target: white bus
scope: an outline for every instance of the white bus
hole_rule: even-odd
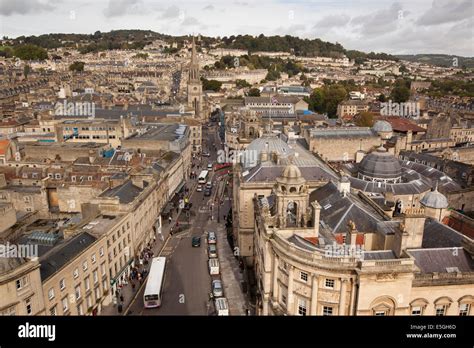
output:
[[[206,170],[202,170],[198,178],[198,183],[201,184],[206,184],[207,182],[208,177],[209,173],[210,172]]]
[[[162,297],[162,293],[165,273],[166,257],[157,257],[152,259],[152,263],[150,269],[144,294],[144,308],[155,308],[161,306]]]

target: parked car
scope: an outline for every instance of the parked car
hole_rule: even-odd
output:
[[[211,244],[207,246],[209,247],[208,248],[209,258],[217,258],[217,248],[215,244]]]
[[[218,275],[220,272],[219,262],[217,258],[212,258],[208,260],[209,270],[210,275]]]
[[[204,190],[204,196],[211,196],[212,190],[207,188]]]
[[[214,169],[213,168],[213,164],[211,163],[210,163],[207,165],[207,169],[210,170]]]
[[[198,192],[202,192],[203,190],[203,186],[202,185],[198,185],[196,191]]]
[[[216,233],[212,231],[209,231],[208,234],[208,244],[216,244],[217,242],[217,240]]]
[[[200,247],[201,243],[201,237],[199,236],[195,236],[193,237],[192,238],[192,247]]]
[[[222,297],[223,295],[223,291],[222,282],[219,280],[213,280],[212,283],[212,293],[214,297]]]
[[[212,189],[212,182],[210,181],[206,183],[206,188],[208,189]]]
[[[227,316],[229,315],[229,311],[228,302],[226,298],[222,297],[215,299],[215,308],[218,316]]]

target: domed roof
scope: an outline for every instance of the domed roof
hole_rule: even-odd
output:
[[[292,164],[289,164],[284,170],[282,176],[286,178],[297,178],[301,177],[301,172],[298,167]]]
[[[377,120],[379,121],[376,121],[372,128],[374,131],[379,132],[392,132],[393,130],[393,129],[390,123],[386,121],[382,120]]]
[[[381,147],[376,150],[365,156],[362,160],[359,165],[359,174],[372,178],[389,179],[393,179],[400,178],[402,174],[402,169],[398,159],[387,151],[385,148]]]
[[[300,169],[295,165],[294,164],[290,164],[285,167],[281,176],[276,180],[281,183],[292,184],[301,184],[305,182],[305,180],[301,173]]]
[[[420,201],[420,203],[426,207],[438,209],[444,209],[448,207],[448,201],[446,197],[435,188],[436,189],[427,193],[426,193]]]
[[[275,152],[281,157],[285,158],[289,156],[294,154],[294,150],[289,147],[287,143],[282,140],[275,134],[266,134],[261,137],[254,139],[245,149],[247,155],[244,159],[244,167],[248,168],[251,167],[255,167],[260,161],[260,157],[262,152],[267,152],[270,158],[271,153]]]

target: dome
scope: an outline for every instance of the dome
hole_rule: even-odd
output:
[[[363,179],[369,181],[401,182],[402,169],[398,159],[387,151],[384,147],[380,147],[363,158],[359,165],[358,176]]]
[[[274,153],[281,157],[286,158],[289,156],[294,154],[294,151],[289,147],[287,143],[280,139],[277,135],[273,134],[265,134],[264,136],[255,139],[246,147],[245,152],[245,156],[243,159],[243,164],[245,168],[249,168],[254,167],[261,161],[261,156],[262,152],[267,152],[269,160],[271,154]]]
[[[292,164],[290,164],[285,168],[283,172],[282,177],[289,179],[296,179],[302,177],[300,169],[296,166]]]
[[[448,201],[446,197],[436,189],[433,191],[429,191],[431,192],[426,193],[420,201],[420,203],[426,207],[431,208],[440,209],[444,209],[448,207]]]
[[[375,132],[392,132],[393,130],[393,129],[390,123],[386,121],[382,120],[377,120],[379,121],[376,121],[372,128]]]

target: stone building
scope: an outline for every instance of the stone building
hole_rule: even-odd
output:
[[[269,195],[254,196],[255,218],[254,267],[257,279],[257,313],[263,315],[472,315],[474,280],[474,266],[472,262],[473,241],[437,221],[426,217],[424,209],[407,209],[404,215],[391,220],[355,195],[345,181],[331,182],[311,192],[305,189],[306,181],[298,167],[290,165],[285,168]]]

